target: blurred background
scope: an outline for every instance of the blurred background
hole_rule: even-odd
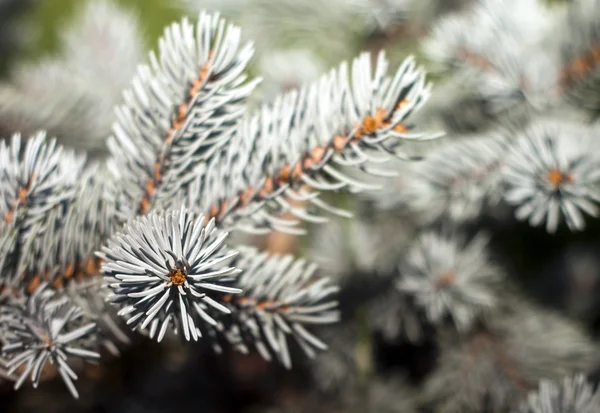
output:
[[[465,0],[0,0],[0,137],[19,132],[27,136],[43,128],[62,143],[101,159],[106,155],[105,138],[110,135],[115,105],[119,103],[139,63],[144,63],[167,25],[187,15],[193,20],[200,10],[220,11],[230,21],[241,26],[244,38],[257,44],[250,75],[265,78],[251,103],[255,108],[287,90],[317,79],[321,74],[364,51],[384,51],[395,68],[411,53],[429,72],[434,85],[430,103],[411,119],[416,129],[445,132],[440,142],[406,146],[407,153],[432,159],[414,169],[398,162],[399,178],[381,181],[385,190],[375,195],[354,196],[335,194],[328,201],[353,212],[354,218],[308,227],[308,235],[298,238],[276,233],[260,238],[239,235],[239,239],[276,252],[307,256],[321,264],[321,272],[336,279],[341,288],[342,323],[316,332],[331,348],[311,361],[297,348],[292,370],[264,361],[258,354],[214,353],[209,345],[168,340],[160,344],[132,334],[130,343],[119,346],[120,356],[106,354],[99,366],[81,366],[78,384],[80,399],[74,401],[59,378],[50,376],[36,390],[27,385],[15,393],[9,380],[0,382],[0,412],[108,412],[115,413],[218,412],[393,412],[490,413],[515,411],[543,379],[557,381],[581,372],[592,385],[600,380],[600,222],[589,216],[578,230],[561,224],[555,232],[519,218],[499,168],[509,162],[506,143],[538,133],[531,128],[550,119],[581,128],[567,136],[590,134],[600,139],[597,117],[600,112],[600,1]],[[426,285],[405,281],[414,273],[436,279]],[[569,86],[553,92],[566,74],[571,74]],[[444,295],[444,287],[458,279],[464,283]],[[557,410],[518,410],[525,412],[564,412]],[[596,172],[600,165],[595,157],[590,164]],[[486,242],[473,241],[480,234],[485,234]],[[582,69],[579,56],[588,56]],[[589,191],[599,191],[597,181]]]

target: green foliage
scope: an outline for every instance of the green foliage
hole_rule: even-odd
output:
[[[83,8],[88,0],[41,0],[38,5],[31,10],[29,18],[38,36],[28,53],[29,58],[35,58],[41,54],[54,51],[58,45],[58,38],[61,28],[68,24],[77,13],[77,11]],[[163,0],[112,0],[135,12],[139,15],[146,42],[150,44],[155,44],[165,26],[178,19],[182,13],[171,2]]]

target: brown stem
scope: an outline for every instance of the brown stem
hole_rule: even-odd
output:
[[[328,143],[314,147],[310,150],[297,162],[293,165],[285,164],[275,175],[267,177],[262,187],[257,189],[251,187],[239,193],[237,199],[220,201],[208,209],[205,219],[207,223],[213,217],[217,222],[224,218],[223,214],[230,203],[236,204],[236,208],[242,208],[254,201],[259,201],[267,199],[281,187],[285,185],[292,187],[298,187],[302,182],[301,178],[303,174],[311,175],[319,172],[313,168],[319,165],[331,152],[342,153],[349,143],[360,142],[362,138],[373,134],[379,129],[389,126],[391,116],[382,109],[378,109],[375,115],[366,115],[359,124],[355,125],[356,129],[355,135],[349,138],[341,135],[334,136]],[[394,127],[395,132],[406,132],[407,128],[403,124],[399,124]],[[403,99],[396,108],[399,109],[409,102]]]

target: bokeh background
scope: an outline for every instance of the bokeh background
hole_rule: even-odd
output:
[[[401,192],[403,181],[379,197],[330,196],[330,201],[353,211],[356,218],[308,228],[309,235],[299,238],[278,234],[240,239],[279,253],[303,254],[323,264],[323,272],[336,278],[341,286],[342,323],[318,332],[331,348],[310,361],[297,348],[292,371],[265,361],[257,354],[243,355],[227,350],[218,356],[204,343],[182,344],[175,339],[158,344],[134,334],[118,358],[107,354],[99,366],[81,366],[78,384],[80,400],[73,400],[58,377],[48,376],[36,391],[28,386],[15,393],[9,381],[0,382],[0,412],[106,412],[117,413],[216,412],[435,412],[490,413],[514,411],[514,404],[536,389],[539,381],[584,373],[593,384],[600,380],[600,241],[598,220],[589,219],[585,231],[573,232],[563,226],[554,234],[514,218],[514,206],[502,202],[480,209],[467,219],[445,216],[418,220],[394,194]],[[255,40],[257,51],[250,72],[265,78],[251,105],[256,107],[284,91],[313,80],[328,69],[363,52],[385,50],[393,66],[410,54],[432,71],[428,78],[435,82],[430,107],[414,119],[417,128],[446,132],[445,142],[457,143],[497,135],[517,135],[541,115],[597,128],[598,108],[583,110],[581,105],[536,105],[538,95],[501,102],[508,110],[497,110],[497,98],[477,87],[490,79],[475,77],[466,82],[461,73],[444,71],[421,47],[444,18],[468,12],[479,0],[138,0],[100,1],[95,9],[85,0],[0,0],[0,136],[46,129],[66,145],[88,151],[94,159],[106,156],[104,140],[110,133],[113,108],[137,67],[155,46],[165,26],[185,15],[196,16],[200,9],[221,10],[224,16],[242,27],[245,38]],[[403,301],[392,294],[401,263],[413,241],[426,231],[442,232],[450,227],[471,237],[483,230],[492,235],[488,254],[500,265],[506,280],[498,299],[501,304],[486,325],[459,335],[450,323],[442,327],[421,321]],[[520,6],[533,1],[510,1],[498,19],[519,20],[521,26],[535,26],[538,44],[561,43],[563,34],[547,29],[556,16]],[[534,69],[545,68],[543,59],[554,54],[538,45],[543,57],[519,50],[515,61],[529,61]],[[587,41],[599,41],[600,14],[592,18]],[[507,41],[500,32],[491,45],[479,45],[491,55]],[[461,25],[465,35],[474,38],[492,28]],[[433,143],[408,149],[422,155],[442,148]],[[550,11],[569,7],[568,1],[551,1]],[[416,323],[419,338],[410,337],[411,323]],[[469,162],[457,155],[456,166]],[[547,75],[534,74],[533,83]]]

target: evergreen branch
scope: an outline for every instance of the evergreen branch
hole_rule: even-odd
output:
[[[498,62],[515,55],[515,50],[520,50],[524,45],[533,43],[550,24],[553,20],[553,16],[542,3],[536,0],[509,0],[505,1],[491,0],[483,0],[466,10],[451,14],[441,19],[434,28],[431,34],[423,44],[424,51],[432,60],[447,69],[470,68],[476,71],[501,72]]]
[[[507,301],[502,303],[503,309],[487,317],[485,329],[477,329],[466,335],[441,334],[439,346],[445,350],[437,361],[437,371],[429,377],[424,385],[423,399],[434,405],[436,411],[454,413],[483,410],[496,411],[519,411],[518,407],[525,396],[535,388],[540,380],[555,379],[588,369],[594,364],[597,352],[591,338],[577,325],[546,308],[534,307],[523,301],[521,297]]]
[[[240,351],[247,352],[249,347],[255,347],[266,360],[271,360],[273,355],[287,368],[292,368],[287,337],[292,337],[310,359],[316,357],[316,350],[327,350],[327,345],[307,330],[304,326],[330,324],[339,321],[338,302],[331,296],[340,290],[333,285],[328,277],[319,277],[316,272],[316,266],[302,259],[296,260],[290,255],[273,255],[250,248],[241,248],[239,256],[231,264],[244,269],[235,284],[243,293],[232,295],[224,295],[223,300],[231,312],[232,321],[223,320],[225,327],[217,326],[218,330],[224,331],[227,339]]]
[[[125,220],[136,214],[148,212],[152,205],[168,199],[186,186],[196,172],[195,167],[219,147],[230,140],[236,121],[244,111],[243,102],[256,85],[257,81],[246,82],[244,71],[254,49],[250,43],[240,48],[240,29],[221,20],[218,14],[201,13],[196,27],[185,19],[168,27],[159,42],[159,55],[150,54],[150,66],[141,66],[129,89],[124,94],[125,102],[117,111],[117,121],[114,127],[114,134],[109,140],[111,170],[124,194],[123,212]]]
[[[37,274],[45,274],[54,269],[54,276],[52,280],[52,287],[61,288],[73,279],[80,281],[95,275],[99,272],[101,261],[93,254],[114,230],[117,224],[115,212],[117,208],[112,191],[112,185],[108,179],[108,172],[98,164],[92,164],[83,171],[76,188],[76,192],[63,216],[54,220],[55,225],[45,233],[42,245],[54,245],[56,249],[37,261]]]
[[[0,213],[8,225],[21,220],[29,226],[44,218],[43,213],[59,204],[69,195],[60,190],[67,186],[75,186],[75,173],[83,164],[84,158],[77,158],[71,153],[63,153],[63,148],[56,145],[56,139],[46,143],[46,134],[42,132],[28,140],[23,149],[20,135],[14,135],[8,145],[6,141],[0,142],[0,173],[2,177]]]
[[[197,208],[224,227],[264,233],[272,229],[294,233],[303,232],[294,227],[297,222],[278,218],[282,212],[290,213],[299,219],[311,222],[323,222],[325,218],[308,214],[302,209],[291,206],[289,200],[307,202],[319,208],[343,215],[348,214],[328,205],[318,198],[319,192],[348,189],[354,192],[378,187],[355,179],[341,171],[345,168],[353,168],[375,175],[381,172],[369,167],[368,162],[382,163],[396,156],[403,157],[396,149],[404,140],[419,140],[435,138],[439,135],[410,132],[406,120],[426,102],[430,92],[423,71],[415,66],[412,58],[405,60],[392,77],[387,75],[388,63],[382,51],[379,55],[373,74],[369,54],[364,54],[354,60],[350,74],[345,63],[316,82],[281,96],[271,105],[265,105],[258,114],[247,118],[241,123],[234,138],[208,165],[205,174],[194,182],[185,203],[192,208]],[[303,185],[316,192],[308,193]]]
[[[54,244],[52,237],[61,226],[65,213],[73,199],[78,184],[77,177],[81,174],[85,158],[57,146],[54,139],[46,143],[45,133],[41,133],[28,140],[23,149],[19,135],[14,135],[8,146],[4,140],[0,145],[0,173],[2,180],[0,187],[0,213],[4,218],[3,232],[2,236],[12,240],[12,245],[3,257],[2,276],[4,282],[17,289],[24,288],[31,293],[40,283],[40,269],[48,281],[53,268],[43,268],[39,265],[56,251],[47,247]]]

